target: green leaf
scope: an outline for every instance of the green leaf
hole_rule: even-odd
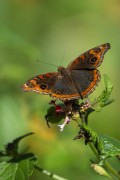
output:
[[[48,124],[49,122],[53,124],[58,124],[61,120],[65,118],[65,113],[56,113],[55,108],[56,107],[52,106],[47,110],[47,114],[45,116],[46,121],[47,119]]]
[[[104,134],[100,135],[100,141],[102,142],[104,150],[103,148],[103,150],[107,152],[109,155],[114,156],[120,155],[120,141],[119,140]]]
[[[4,162],[0,163],[0,179],[7,180],[25,180],[29,179],[29,176],[31,176],[33,172],[35,163],[36,163],[34,159],[30,159],[29,157],[29,159],[22,161],[21,161],[18,163],[10,163]]]
[[[104,164],[105,159],[112,157],[115,157],[120,155],[120,141],[112,137],[105,135],[99,135],[86,125],[84,124],[82,124],[81,129],[81,135],[79,132],[79,136],[82,137],[84,137],[86,142],[88,143],[92,141],[92,142],[94,146],[97,151],[97,153],[95,150],[95,154],[96,152],[98,159],[99,157],[99,165],[101,166],[105,165]]]
[[[114,157],[116,157],[120,155],[120,141],[119,141],[116,139],[112,137],[105,135],[99,135],[98,137],[97,135],[96,142],[94,142],[94,144],[99,154],[99,160],[100,158],[99,165],[103,166],[104,162],[107,158]]]
[[[109,77],[106,75],[104,75],[105,88],[99,97],[95,99],[92,105],[92,108],[96,110],[96,111],[100,111],[102,107],[103,107],[109,104],[114,101],[113,99],[109,99],[110,96],[113,89],[113,84]]]

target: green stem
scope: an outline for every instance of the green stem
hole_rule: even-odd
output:
[[[119,179],[120,180],[120,177],[117,171],[106,161],[104,164],[104,167],[110,172],[112,172],[110,173],[117,177],[117,179]]]
[[[99,159],[99,156],[95,147],[92,142],[89,142],[89,145],[92,150],[98,159]]]
[[[35,169],[50,177],[57,180],[68,180],[64,178],[57,175],[46,170],[39,167],[40,166],[35,165],[35,167],[34,165]]]

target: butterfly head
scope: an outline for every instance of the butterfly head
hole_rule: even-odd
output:
[[[61,66],[59,66],[57,70],[58,70],[58,72],[64,71],[65,68]]]
[[[68,69],[61,66],[58,67],[58,71],[61,75],[65,75],[64,76],[69,74],[69,70]]]

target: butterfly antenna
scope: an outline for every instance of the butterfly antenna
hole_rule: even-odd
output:
[[[63,55],[62,59],[61,57],[60,66],[65,58],[66,53],[67,51],[68,45],[66,45]]]
[[[36,61],[38,62],[42,62],[42,63],[50,65],[58,68],[58,66],[54,64],[46,62],[39,60]]]

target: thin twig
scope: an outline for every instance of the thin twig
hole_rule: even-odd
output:
[[[36,167],[34,168],[46,175],[54,179],[59,180],[69,180],[62,177],[48,171],[39,167],[40,166],[35,165],[34,167]]]

